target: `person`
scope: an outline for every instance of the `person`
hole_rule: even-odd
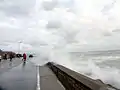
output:
[[[23,56],[23,60],[25,63],[27,56],[24,52]]]
[[[32,58],[34,56],[31,54],[30,53],[29,58]]]
[[[10,61],[12,61],[13,55],[14,54],[10,53]]]
[[[0,63],[2,59],[2,58],[1,54],[0,57]]]
[[[5,52],[4,59],[7,60],[7,54]]]

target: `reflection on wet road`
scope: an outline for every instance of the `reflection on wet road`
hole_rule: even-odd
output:
[[[36,88],[36,82],[37,84],[36,80],[37,82],[36,78],[37,80],[36,75],[36,66],[33,64],[29,62],[25,62],[27,63],[22,63],[22,64],[12,69],[7,72],[0,74],[0,90],[35,90]]]
[[[22,63],[22,60],[17,58],[13,59],[12,61],[6,60],[2,60],[4,61],[0,62],[0,74],[1,74],[13,68],[14,67],[15,67]]]

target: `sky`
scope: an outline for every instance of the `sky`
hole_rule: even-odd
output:
[[[4,0],[0,0],[0,48],[4,50],[25,51],[35,51],[39,52],[42,48],[42,50],[47,49],[49,52],[54,49],[63,49],[67,51],[77,51],[98,50],[119,49],[120,49],[120,45],[119,41],[120,35],[120,24],[119,26],[120,18],[120,0],[35,0]],[[20,44],[20,48],[19,46],[19,42],[23,42]]]

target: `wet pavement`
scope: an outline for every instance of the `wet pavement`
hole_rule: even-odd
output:
[[[41,89],[39,90],[65,90],[65,89],[61,83],[60,82],[55,75],[56,74],[52,74],[54,73],[46,66],[40,66],[40,71],[39,69],[40,75],[40,87]]]
[[[20,59],[14,59],[11,63],[8,59],[7,61],[2,61],[0,65],[0,90],[65,90],[64,88],[55,75],[46,65],[40,66],[36,66],[33,62],[32,63],[30,59],[25,62],[27,63],[22,62],[22,60]]]
[[[1,74],[0,75],[0,90],[36,90],[37,80],[36,75],[37,77],[36,72],[37,74],[36,70],[36,66],[33,64],[29,62],[25,62],[27,63],[23,63],[18,66],[13,68],[14,69],[11,69],[7,72],[5,72]]]
[[[0,63],[0,74],[5,72],[13,68],[14,67],[15,67],[22,63],[22,59],[16,58],[11,61],[9,59],[7,60],[2,60]]]

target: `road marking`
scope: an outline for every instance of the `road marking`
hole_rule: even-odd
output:
[[[40,77],[39,66],[37,66],[37,89],[35,90],[40,90]]]
[[[65,88],[59,80],[57,80],[57,81],[61,87],[65,90]]]

